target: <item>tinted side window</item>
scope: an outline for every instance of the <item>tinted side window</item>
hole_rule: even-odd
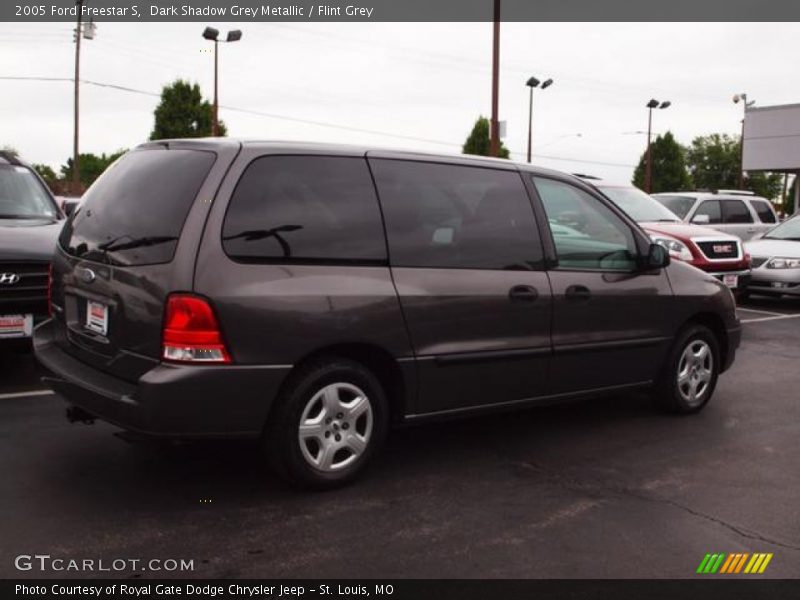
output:
[[[559,267],[570,269],[632,270],[636,265],[637,250],[633,234],[629,226],[596,198],[569,184],[545,178],[534,177],[533,180],[546,212],[558,255]]]
[[[718,200],[708,200],[701,203],[693,216],[693,219],[699,215],[708,215],[710,224],[718,224],[722,222],[721,210],[720,209],[720,204]]]
[[[543,255],[530,201],[518,172],[462,166],[397,160],[370,160],[385,216],[392,265],[411,267],[493,269],[540,269]]]
[[[217,156],[212,152],[180,149],[147,149],[130,151],[105,171],[86,192],[80,209],[70,218],[62,231],[60,242],[65,251],[80,258],[119,265],[136,265],[168,262],[172,260],[185,220],[194,201]]]
[[[750,202],[762,223],[777,223],[776,216],[767,202],[758,200],[751,200]]]
[[[752,215],[743,201],[739,200],[727,200],[722,202],[723,222],[727,224],[734,223],[752,223],[753,219]]]
[[[386,260],[386,249],[380,212],[366,161],[361,158],[313,156],[268,156],[254,160],[241,176],[229,204],[223,227],[223,246],[226,253],[235,260],[283,262],[292,260],[315,262],[353,261],[382,262]]]

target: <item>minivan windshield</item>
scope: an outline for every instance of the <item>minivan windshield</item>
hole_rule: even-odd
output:
[[[680,222],[679,218],[669,210],[660,204],[647,194],[635,187],[608,186],[596,186],[621,209],[637,222]]]
[[[29,168],[16,165],[0,165],[0,219],[48,219],[53,220],[58,218],[58,212],[56,207],[41,182]]]
[[[60,238],[60,245],[68,253],[76,257],[113,265],[135,265],[165,263],[172,260],[188,212],[215,159],[215,154],[207,151],[179,149],[153,148],[130,151],[112,165],[87,191],[80,206],[66,224]]]
[[[790,240],[795,241],[800,241],[800,218],[797,217],[793,217],[768,232],[762,239]]]
[[[655,200],[667,208],[681,219],[685,219],[695,202],[695,198],[690,196],[663,194],[658,194],[653,196]]]

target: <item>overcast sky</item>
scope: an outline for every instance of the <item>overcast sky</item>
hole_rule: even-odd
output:
[[[554,86],[534,94],[534,163],[566,171],[592,173],[614,181],[628,181],[644,147],[647,122],[646,102],[652,97],[673,102],[670,108],[654,113],[654,132],[673,131],[680,142],[689,143],[693,137],[714,132],[739,133],[742,107],[731,102],[734,93],[745,92],[761,106],[800,102],[800,81],[793,69],[800,61],[800,24],[722,24],[504,23],[501,35],[500,118],[508,121],[506,143],[516,159],[524,160],[527,140],[527,77],[554,78]],[[267,139],[314,140],[457,152],[478,116],[490,113],[491,23],[405,24],[208,23],[223,30],[242,28],[243,41],[220,46],[220,114],[232,136]],[[98,23],[96,39],[82,43],[82,79],[155,93],[177,77],[199,83],[209,99],[212,93],[213,57],[201,35],[203,24]],[[72,154],[72,83],[0,80],[0,144],[16,147],[27,161],[59,166]],[[152,127],[156,97],[83,84],[81,94],[81,151],[100,153],[130,147],[147,139]],[[72,77],[74,54],[71,23],[0,23],[0,76]],[[266,113],[272,117],[232,111],[225,106]],[[292,119],[339,125],[348,129],[333,128]]]

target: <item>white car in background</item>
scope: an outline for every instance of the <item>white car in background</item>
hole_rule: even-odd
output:
[[[800,215],[796,215],[769,231],[758,239],[746,243],[745,248],[752,256],[751,271],[751,281],[748,293],[776,296],[787,296],[800,297]]]
[[[766,232],[774,227],[778,219],[771,202],[765,198],[757,196],[751,192],[730,190],[719,190],[715,192],[669,192],[653,194],[654,198],[679,217],[683,222],[709,226],[716,230],[733,235],[746,241]]]

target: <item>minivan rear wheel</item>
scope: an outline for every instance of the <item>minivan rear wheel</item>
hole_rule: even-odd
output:
[[[357,362],[339,357],[314,361],[293,374],[276,402],[265,429],[263,443],[269,461],[277,473],[292,484],[302,487],[321,489],[333,488],[352,481],[367,465],[385,438],[388,425],[388,402],[380,382],[370,371]]]
[[[677,337],[654,390],[656,399],[661,407],[668,412],[683,414],[698,412],[708,403],[715,389],[721,363],[718,340],[710,329],[700,324],[693,324],[682,330]]]

